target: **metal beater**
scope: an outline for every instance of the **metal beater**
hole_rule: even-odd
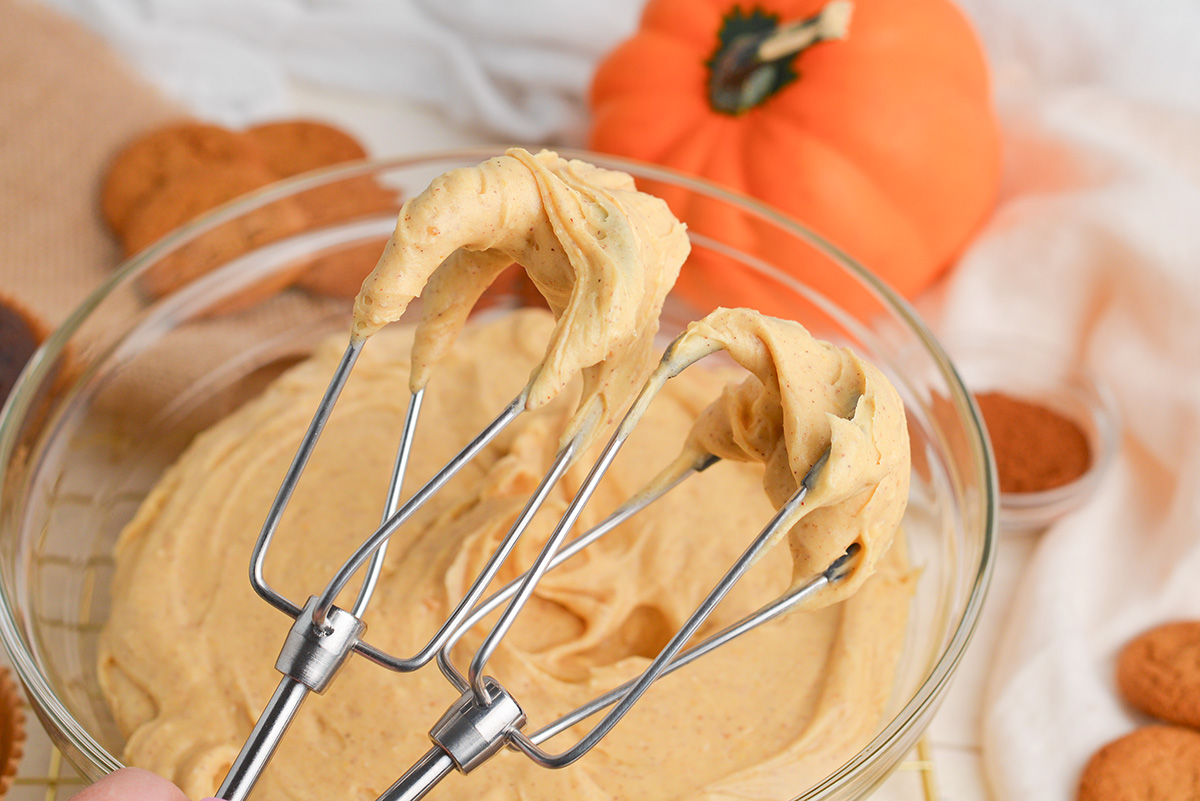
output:
[[[495,680],[484,675],[485,666],[544,574],[654,502],[691,475],[719,460],[712,454],[675,461],[600,524],[564,545],[578,518],[620,449],[666,381],[721,346],[714,344],[705,352],[680,359],[673,342],[644,385],[528,571],[486,600],[483,594],[550,492],[598,424],[594,415],[564,444],[514,524],[452,612],[419,652],[403,658],[388,654],[366,642],[364,616],[376,583],[390,536],[525,409],[527,386],[487,427],[402,505],[399,499],[425,390],[412,393],[396,456],[381,523],[336,572],[321,593],[300,606],[273,589],[263,577],[263,562],[279,522],[364,343],[353,339],[344,354],[293,459],[256,542],[250,564],[250,583],[265,600],[294,619],[275,666],[284,675],[216,795],[219,799],[238,801],[247,797],[309,692],[325,693],[340,668],[354,652],[383,667],[405,674],[434,661],[462,696],[431,729],[432,749],[380,797],[380,801],[419,799],[454,769],[468,773],[505,746],[518,750],[543,767],[558,768],[571,764],[593,748],[623,717],[656,679],[685,665],[747,631],[782,614],[849,574],[856,565],[859,547],[854,544],[822,574],[748,616],[684,650],[688,642],[734,584],[805,513],[801,506],[825,463],[828,451],[813,464],[794,495],[785,503],[641,675],[528,735],[522,731],[527,719],[518,702]],[[471,660],[466,676],[451,662],[450,651],[464,633],[501,606],[505,609]],[[538,744],[607,708],[607,712],[579,742],[559,754],[546,753]],[[333,601],[365,564],[366,574],[351,610],[338,608]]]

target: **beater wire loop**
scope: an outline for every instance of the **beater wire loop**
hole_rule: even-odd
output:
[[[250,564],[250,583],[257,593],[269,603],[294,619],[301,613],[301,607],[288,599],[271,587],[265,579],[263,569],[266,554],[280,521],[329,417],[361,351],[362,341],[352,341],[346,349],[307,429],[270,508],[252,552]]]

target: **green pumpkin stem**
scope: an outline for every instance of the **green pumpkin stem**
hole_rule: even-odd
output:
[[[820,12],[809,18],[782,24],[777,16],[755,8],[748,13],[735,6],[723,19],[716,49],[706,65],[709,69],[709,102],[715,111],[737,116],[755,108],[799,77],[794,65],[795,57],[810,46],[826,41],[841,39],[847,36],[852,7],[850,0],[831,0]]]

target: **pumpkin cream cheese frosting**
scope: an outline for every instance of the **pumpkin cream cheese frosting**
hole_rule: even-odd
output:
[[[723,308],[692,324],[666,355],[683,363],[723,349],[737,365],[688,368],[664,384],[585,511],[580,526],[592,526],[676,461],[713,453],[722,459],[547,575],[488,665],[538,727],[640,672],[818,461],[825,459],[796,522],[715,610],[706,630],[725,626],[818,573],[852,542],[863,547],[854,573],[801,610],[762,626],[655,684],[620,724],[577,764],[551,771],[506,750],[469,775],[450,775],[429,797],[485,799],[790,799],[844,763],[872,739],[889,707],[914,579],[898,525],[907,496],[908,444],[901,400],[880,372],[844,349],[816,340],[799,324]],[[435,631],[515,520],[567,434],[578,433],[594,446],[570,467],[496,580],[509,581],[531,562],[586,473],[596,440],[629,405],[654,366],[659,309],[688,250],[685,231],[661,202],[637,191],[628,176],[555,156],[514,150],[475,168],[448,173],[402,209],[395,234],[356,302],[353,338],[368,339],[286,513],[264,570],[273,586],[291,598],[308,598],[377,524],[411,386],[427,392],[407,482],[426,480],[524,387],[528,409],[394,535],[367,619],[371,643],[391,653],[412,653]],[[253,400],[199,436],[160,479],[118,541],[111,613],[99,646],[100,683],[126,741],[123,760],[170,777],[192,797],[208,796],[220,783],[279,679],[272,665],[290,622],[256,596],[245,578],[249,554],[272,499],[343,350],[344,341],[329,340]],[[326,695],[309,698],[255,790],[257,799],[376,798],[429,748],[427,730],[458,695],[434,667],[401,676],[359,659],[350,659]],[[499,271],[515,260],[527,269],[550,307],[467,317],[469,309]],[[383,328],[420,294],[422,322]],[[453,654],[461,664],[484,636],[472,630]],[[545,744],[559,751],[581,736],[577,727]]]

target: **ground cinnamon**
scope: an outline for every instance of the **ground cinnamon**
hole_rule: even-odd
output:
[[[1090,466],[1092,455],[1086,433],[1075,421],[1048,407],[1000,392],[979,393],[976,398],[988,429],[996,461],[1000,488],[1005,493],[1039,492],[1067,484],[1081,476]]]

